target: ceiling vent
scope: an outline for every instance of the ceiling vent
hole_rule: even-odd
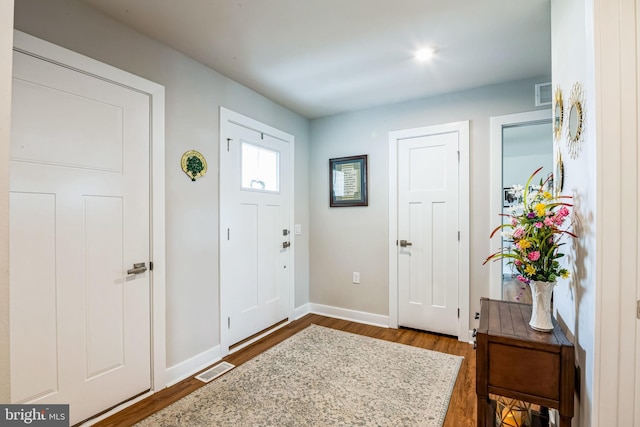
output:
[[[548,106],[552,106],[552,93],[551,82],[547,83],[535,84],[535,107]]]

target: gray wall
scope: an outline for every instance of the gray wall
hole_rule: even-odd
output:
[[[388,131],[470,120],[470,315],[479,310],[479,297],[489,295],[489,268],[481,264],[489,253],[490,216],[499,212],[489,212],[489,117],[534,110],[534,84],[551,80],[548,76],[537,79],[502,84],[410,102],[312,120],[311,124],[310,177],[311,244],[310,261],[310,302],[388,316],[388,184]],[[369,154],[369,207],[329,208],[328,163],[329,158],[362,154]],[[361,283],[357,285],[351,283],[354,270],[361,273]]]
[[[309,152],[308,120],[174,50],[120,24],[81,2],[73,0],[18,0],[15,5],[15,25],[17,29],[164,85],[166,90],[166,222],[167,263],[166,270],[167,368],[213,348],[219,344],[218,221],[218,176],[219,107],[223,106],[291,134],[295,136],[295,223],[301,224],[304,232],[309,229],[307,164]],[[296,306],[308,303],[308,236],[306,232],[296,238],[295,252],[296,264]],[[178,167],[181,155],[189,149],[196,149],[206,157],[210,167],[208,175],[193,184]]]

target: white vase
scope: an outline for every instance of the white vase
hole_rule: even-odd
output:
[[[554,329],[551,314],[551,298],[555,282],[531,281],[530,286],[532,294],[532,298],[533,302],[531,319],[529,323],[532,329],[544,332],[548,332]]]

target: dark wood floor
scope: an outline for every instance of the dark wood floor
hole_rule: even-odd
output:
[[[449,337],[403,329],[389,329],[310,314],[276,331],[259,341],[222,359],[238,366],[310,325],[310,323],[367,336],[462,356],[464,357],[453,392],[444,424],[445,427],[455,427],[476,426],[475,369],[476,357],[472,346]],[[205,384],[191,377],[148,398],[96,424],[98,426],[129,426],[167,406]]]

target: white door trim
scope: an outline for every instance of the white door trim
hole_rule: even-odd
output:
[[[503,188],[502,179],[502,131],[505,126],[512,126],[524,124],[532,124],[538,122],[548,121],[552,119],[552,113],[551,109],[545,109],[519,113],[490,117],[490,164],[489,168],[490,178],[490,225],[489,230],[493,230],[500,225],[502,220],[499,215],[502,211],[502,192]],[[501,262],[490,262],[490,299],[502,300],[502,266]],[[487,256],[500,250],[502,242],[499,234],[490,241],[490,249]]]
[[[295,142],[294,136],[226,108],[220,106],[220,134],[219,138],[220,158],[226,146],[225,141],[226,135],[231,131],[227,128],[232,124],[242,126],[260,132],[289,143],[289,163],[290,183],[289,216],[290,243],[289,294],[288,323],[294,319],[295,307],[295,247],[294,218],[295,184],[294,180],[295,174],[294,148]],[[222,274],[222,265],[219,265],[219,275],[218,279],[219,285],[220,341],[220,349],[221,357],[228,356],[230,343],[224,326],[227,313],[223,305]],[[219,178],[219,212],[218,219],[219,237],[227,233],[223,230],[224,226],[220,220],[222,215],[223,195],[222,180]],[[242,348],[267,334],[262,334],[239,347]],[[285,325],[283,324],[267,332],[269,333]],[[219,254],[222,249],[220,244],[222,238],[219,238]]]
[[[398,329],[398,267],[396,242],[398,238],[398,147],[397,140],[428,130],[432,132],[459,132],[460,136],[459,143],[460,156],[459,169],[458,222],[460,229],[460,243],[458,247],[459,265],[458,269],[459,289],[458,293],[460,313],[458,328],[458,340],[468,342],[469,320],[469,239],[470,235],[469,222],[469,121],[460,121],[446,124],[409,129],[389,132],[389,240],[388,244],[389,260],[389,327]]]
[[[153,262],[153,271],[150,276],[151,280],[151,318],[152,364],[151,391],[163,390],[165,383],[166,359],[165,310],[165,193],[164,114],[165,99],[163,86],[69,50],[14,29],[14,49],[29,55],[117,84],[148,95],[150,104],[151,166],[151,205],[150,232],[151,240],[150,255]]]
[[[563,83],[582,75],[586,93],[590,94],[586,103],[586,127],[589,131],[580,159],[566,161],[569,167],[596,167],[589,183],[580,183],[575,191],[592,191],[595,183],[595,195],[589,195],[590,202],[580,206],[584,216],[594,213],[595,224],[590,224],[579,238],[579,244],[594,249],[584,258],[591,259],[586,262],[587,277],[581,278],[579,285],[587,289],[581,293],[580,311],[576,303],[575,339],[588,354],[582,356],[582,373],[583,395],[592,391],[592,407],[587,402],[579,408],[581,422],[585,418],[594,425],[640,426],[640,322],[636,315],[636,302],[640,296],[639,266],[640,262],[640,201],[628,195],[638,195],[640,184],[640,164],[638,154],[640,111],[638,96],[640,89],[640,43],[637,37],[640,26],[639,2],[632,0],[594,0],[592,8],[586,7],[587,16],[593,24],[594,55],[582,61],[588,72],[575,70],[571,75],[566,68],[553,77],[554,83]],[[594,316],[592,338],[590,334],[591,321],[584,321],[585,316]],[[590,359],[592,366],[592,389],[588,388]],[[592,81],[589,68],[593,63],[595,73]]]

